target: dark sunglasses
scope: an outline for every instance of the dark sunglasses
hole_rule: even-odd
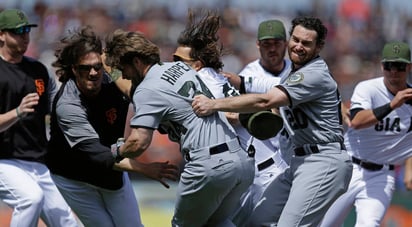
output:
[[[188,59],[180,57],[181,56],[173,55],[173,61],[177,62],[176,61],[188,62],[193,61],[192,59]]]
[[[392,69],[396,69],[399,72],[404,72],[406,71],[407,63],[399,62],[384,62],[383,65],[384,70],[389,71]]]
[[[98,64],[90,65],[78,65],[77,68],[79,71],[88,73],[91,71],[92,67],[96,72],[102,69],[103,68],[103,64],[101,63],[96,63]]]
[[[28,33],[31,31],[31,27],[27,26],[23,26],[18,28],[12,29],[4,29],[7,31],[16,35],[20,35]]]

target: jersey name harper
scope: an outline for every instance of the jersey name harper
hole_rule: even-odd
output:
[[[190,70],[191,69],[190,66],[187,65],[179,62],[179,63],[173,65],[166,71],[162,74],[161,79],[171,84],[172,85],[174,85],[179,78],[186,72]]]

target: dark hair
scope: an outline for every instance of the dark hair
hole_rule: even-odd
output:
[[[193,59],[202,61],[205,67],[209,67],[213,68],[218,71],[222,69],[224,65],[221,59],[223,49],[222,45],[218,43],[219,37],[216,35],[221,25],[220,16],[218,16],[216,12],[209,11],[205,12],[201,12],[198,14],[204,14],[204,16],[199,19],[190,8],[188,11],[188,21],[184,31],[182,31],[177,41],[180,46],[186,46],[191,48],[190,57]]]
[[[323,25],[322,21],[318,18],[317,18],[305,16],[303,17],[299,17],[292,20],[292,26],[290,32],[290,36],[291,36],[295,27],[299,25],[302,26],[307,29],[316,31],[317,33],[317,38],[316,40],[318,45],[322,46],[325,44],[325,40],[327,35],[328,29]]]
[[[150,65],[160,63],[160,49],[154,44],[150,41],[140,32],[131,32],[125,31],[121,29],[117,29],[117,30],[107,36],[105,40],[106,46],[105,50],[106,56],[105,63],[109,66],[119,68],[120,63],[130,64],[134,57],[138,57],[144,64]]]
[[[81,57],[91,52],[102,54],[102,44],[101,40],[94,32],[90,26],[86,26],[74,31],[69,31],[69,36],[65,37],[61,39],[59,47],[55,50],[55,54],[57,60],[52,63],[52,66],[57,68],[56,73],[59,78],[59,82],[65,82],[71,78],[74,78],[74,75],[72,71],[72,66],[77,64]]]

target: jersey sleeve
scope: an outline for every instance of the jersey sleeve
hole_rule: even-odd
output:
[[[249,76],[245,76],[244,79],[246,93],[265,93],[280,83],[280,78],[278,77],[261,77]]]
[[[372,109],[371,87],[372,86],[366,86],[368,85],[364,82],[360,82],[354,89],[351,99],[351,104],[350,109]]]
[[[137,89],[133,97],[133,101],[135,108],[135,113],[131,120],[130,125],[133,127],[144,127],[148,128],[157,129],[167,109],[170,104],[168,104],[169,101],[158,93],[155,92],[149,89]]]
[[[58,103],[56,108],[56,112],[58,124],[61,128],[64,135],[70,146],[73,147],[80,142],[90,139],[98,139],[99,137],[97,133],[87,119],[87,115],[84,109],[79,105],[74,102],[65,102],[63,103]]]
[[[318,70],[310,69],[296,72],[291,75],[287,78],[285,83],[278,86],[282,87],[287,92],[290,98],[291,104],[293,106],[299,105],[300,103],[304,103],[309,102],[323,96],[325,92],[336,89],[336,84],[333,80],[328,71],[322,70]]]

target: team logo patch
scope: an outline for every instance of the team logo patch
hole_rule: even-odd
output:
[[[399,54],[401,50],[401,49],[400,45],[396,44],[395,46],[394,44],[392,51],[394,52],[392,53]]]
[[[38,95],[41,96],[45,91],[45,84],[43,80],[44,79],[35,79],[35,84]]]
[[[296,84],[300,82],[304,79],[304,74],[302,72],[298,72],[296,73],[295,73],[289,76],[287,80],[287,83],[290,84]]]

